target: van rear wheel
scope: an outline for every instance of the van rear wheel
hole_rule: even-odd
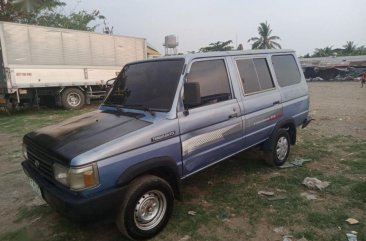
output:
[[[174,204],[174,195],[171,187],[165,180],[155,176],[147,175],[138,178],[132,181],[121,205],[116,218],[116,224],[121,233],[128,238],[133,239],[147,239],[152,237],[159,233],[164,228],[171,216]]]
[[[264,154],[264,158],[267,164],[273,166],[281,166],[286,162],[290,152],[290,137],[288,131],[281,129],[277,131],[277,132],[272,138],[272,145],[270,149],[270,151],[265,151]]]

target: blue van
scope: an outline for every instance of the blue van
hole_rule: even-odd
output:
[[[310,121],[308,88],[295,53],[291,50],[252,50],[193,54],[167,57],[127,64],[121,71],[107,97],[99,109],[29,133],[23,137],[23,153],[26,160],[21,163],[31,185],[49,205],[62,214],[74,219],[89,219],[108,215],[114,217],[118,228],[123,235],[131,239],[147,239],[159,233],[164,227],[172,214],[174,199],[179,199],[182,180],[237,153],[254,146],[260,146],[264,153],[265,160],[269,165],[280,166],[286,162],[292,145],[296,143],[297,126],[305,127]]]

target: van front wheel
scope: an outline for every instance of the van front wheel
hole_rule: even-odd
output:
[[[267,164],[273,166],[282,166],[286,161],[289,155],[290,151],[290,137],[288,133],[288,131],[281,129],[272,137],[272,145],[270,149],[272,151],[265,151],[264,154],[264,158]]]
[[[166,225],[172,213],[174,202],[174,194],[169,184],[165,180],[155,176],[147,175],[136,179],[131,183],[117,215],[116,222],[118,228],[123,235],[131,239],[147,239],[152,237],[159,233]]]

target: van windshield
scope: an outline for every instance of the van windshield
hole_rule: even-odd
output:
[[[171,59],[169,60],[164,60],[150,61],[126,65],[116,79],[113,88],[103,104],[128,108],[167,112],[170,110],[179,80],[184,64],[184,59]]]

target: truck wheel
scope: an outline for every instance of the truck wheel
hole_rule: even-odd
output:
[[[85,96],[83,92],[79,89],[75,88],[68,88],[62,92],[61,97],[62,104],[64,108],[69,109],[80,109],[84,106],[85,102]]]
[[[121,233],[125,236],[131,239],[147,239],[152,237],[159,233],[166,225],[172,213],[174,202],[174,195],[171,186],[164,180],[156,176],[146,175],[134,180],[130,185],[126,195],[121,205],[116,218],[116,224]]]
[[[271,138],[273,138],[272,142],[271,151],[265,151],[264,154],[264,158],[267,164],[273,166],[282,166],[286,161],[289,155],[290,151],[290,137],[287,131],[282,129],[281,129],[277,131],[277,133]]]

